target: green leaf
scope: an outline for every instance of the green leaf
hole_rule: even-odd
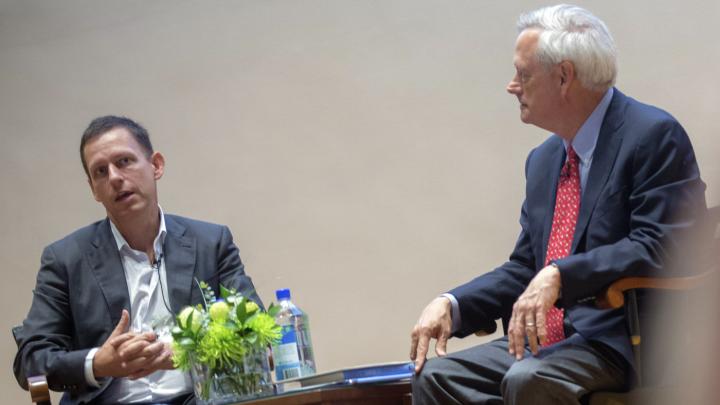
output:
[[[277,314],[281,309],[282,308],[278,305],[273,304],[275,303],[271,303],[269,308],[267,311],[267,313],[270,317],[275,318]]]
[[[247,312],[245,304],[246,299],[242,298],[236,302],[236,314],[238,322],[242,323],[246,321],[247,316]]]
[[[220,294],[221,298],[227,300],[228,297],[234,294],[234,291],[226,288],[221,284],[219,286],[220,290]]]
[[[187,318],[186,326],[186,330],[189,332],[192,332],[193,324],[193,318],[194,312],[190,312],[190,313]]]
[[[253,332],[250,332],[245,338],[246,341],[251,344],[251,345],[256,343],[258,339],[258,337],[257,333]]]

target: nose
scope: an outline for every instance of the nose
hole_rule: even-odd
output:
[[[516,74],[507,85],[506,90],[509,94],[519,95],[520,94],[522,90],[518,74]]]
[[[115,185],[119,185],[119,183],[122,183],[123,178],[120,170],[114,164],[110,164],[108,167],[108,177],[111,184]]]

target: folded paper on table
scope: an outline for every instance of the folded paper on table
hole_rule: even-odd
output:
[[[332,385],[345,385],[358,384],[379,383],[397,381],[411,378],[414,371],[414,364],[411,362],[394,362],[360,366],[322,373],[311,376],[292,379],[282,380],[276,383],[278,393],[298,390],[303,389],[309,389]]]

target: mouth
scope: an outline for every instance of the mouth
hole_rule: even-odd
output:
[[[119,193],[115,199],[115,202],[123,202],[130,198],[133,194],[133,192],[127,191],[123,191]]]

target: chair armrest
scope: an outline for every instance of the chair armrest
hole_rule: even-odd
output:
[[[47,404],[47,405],[51,404],[51,400],[48,385],[47,380],[45,376],[34,376],[32,377],[28,377],[28,389],[30,393],[32,402],[41,405]]]
[[[715,270],[712,270],[696,275],[684,277],[666,278],[642,277],[631,277],[619,279],[606,288],[600,296],[596,299],[596,303],[599,308],[608,309],[616,309],[624,306],[625,300],[624,293],[629,290],[638,289],[690,290],[694,289],[704,284],[715,274]]]

